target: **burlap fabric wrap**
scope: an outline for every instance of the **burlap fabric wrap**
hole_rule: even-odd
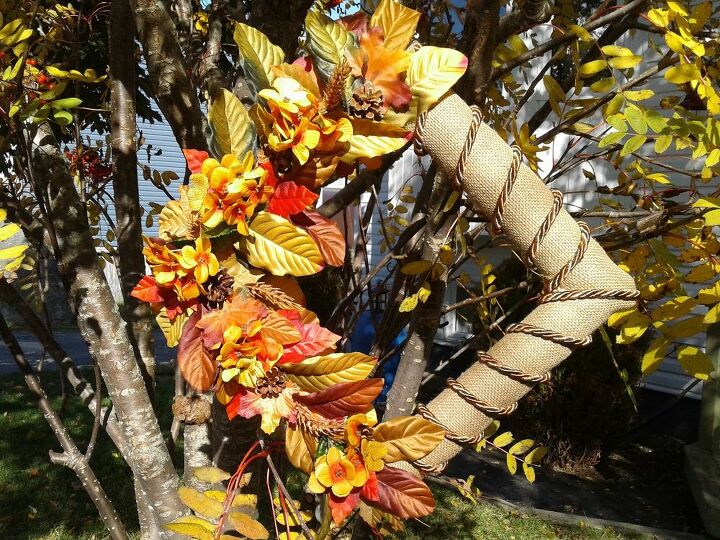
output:
[[[489,218],[493,214],[512,162],[512,149],[489,127],[482,122],[466,166],[462,186],[479,214]],[[553,204],[553,196],[550,190],[526,165],[522,164],[503,212],[502,229],[508,241],[518,253],[525,254]],[[428,113],[422,136],[422,146],[450,177],[456,167],[472,118],[471,109],[459,96],[449,94]],[[541,304],[522,322],[577,338],[585,338],[597,329],[613,312],[634,306],[634,301],[611,299],[573,300]],[[496,360],[529,374],[544,375],[568,356],[572,349],[548,340],[521,333],[508,333],[487,352]],[[636,287],[631,276],[618,268],[592,238],[583,259],[562,282],[557,290],[620,289],[635,291]],[[574,257],[581,239],[581,230],[574,220],[563,208],[542,242],[537,253],[535,270],[547,280],[552,279],[566,262]],[[485,402],[498,407],[509,407],[529,391],[530,386],[506,376],[480,362],[476,362],[457,380],[470,392]],[[449,388],[426,406],[441,424],[460,435],[475,437],[481,434],[492,419],[469,404]],[[461,451],[461,447],[445,439],[435,451],[422,460],[426,466],[438,467]]]

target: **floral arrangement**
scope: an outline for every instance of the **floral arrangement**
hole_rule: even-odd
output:
[[[144,254],[152,273],[139,281],[132,295],[151,304],[170,346],[178,346],[178,365],[187,383],[199,392],[212,389],[231,419],[261,417],[261,430],[270,437],[284,426],[284,448],[291,463],[308,475],[307,491],[326,497],[332,520],[339,525],[362,503],[403,519],[425,516],[434,508],[433,496],[421,479],[394,464],[421,459],[438,445],[445,434],[440,427],[419,417],[400,417],[379,424],[372,404],[382,389],[382,379],[371,378],[377,359],[363,354],[336,350],[340,337],[322,326],[316,315],[307,309],[295,277],[315,274],[327,266],[343,265],[346,240],[333,221],[314,211],[318,188],[335,178],[351,176],[358,166],[377,167],[380,156],[406,146],[413,132],[406,127],[446,92],[464,72],[467,61],[458,51],[411,44],[419,14],[391,0],[383,0],[370,19],[362,13],[332,21],[317,4],[307,15],[305,54],[291,64],[285,63],[282,51],[258,30],[238,22],[235,31],[243,71],[256,89],[257,103],[248,111],[233,94],[223,89],[212,101],[208,114],[213,134],[211,152],[184,150],[191,173],[189,184],[179,186],[179,198],[168,203],[159,215],[159,238],[145,238]]]

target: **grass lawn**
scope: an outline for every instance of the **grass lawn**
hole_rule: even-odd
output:
[[[92,504],[72,472],[49,462],[48,451],[60,449],[20,376],[0,376],[0,539],[82,540],[99,539],[107,537]],[[421,523],[413,523],[401,537],[407,539],[485,539],[519,540],[554,539],[619,539],[628,537],[613,531],[560,525],[537,518],[517,515],[485,503],[475,504],[452,491],[436,489],[438,509]],[[93,468],[129,530],[137,532],[137,520],[134,508],[134,496],[130,471],[107,437],[102,434],[91,461]],[[90,415],[76,399],[71,399],[66,416],[66,425],[83,451],[87,443],[92,424]],[[169,428],[171,419],[169,409],[173,385],[170,377],[160,377],[158,399],[163,429]],[[52,396],[59,396],[57,372],[47,372],[43,377]],[[52,401],[58,406],[59,398]]]

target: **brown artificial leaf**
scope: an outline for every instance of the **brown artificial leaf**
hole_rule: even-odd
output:
[[[231,511],[228,516],[228,520],[235,530],[244,536],[252,540],[267,540],[269,537],[269,533],[263,525],[248,515],[239,511]]]
[[[289,77],[293,79],[316,97],[321,97],[321,92],[319,88],[317,79],[313,70],[312,69],[308,70],[304,66],[297,64],[290,64],[284,63],[273,67],[272,70],[275,73],[276,77]]]
[[[322,391],[304,395],[294,395],[295,401],[302,403],[314,412],[328,418],[334,418],[353,415],[367,412],[372,407],[372,403],[382,390],[384,382],[380,377],[361,381],[337,384]]]
[[[182,486],[178,490],[179,497],[184,504],[192,510],[197,513],[212,519],[217,519],[223,514],[223,504],[199,491],[186,486]]]
[[[298,427],[293,427],[289,424],[286,430],[285,445],[286,453],[293,466],[309,475],[313,471],[314,458],[317,448],[317,443],[314,438],[306,434]]]
[[[383,459],[388,463],[399,461],[414,461],[422,458],[436,448],[444,438],[445,432],[442,428],[432,422],[419,417],[410,416],[394,418],[377,426],[374,430],[374,439],[384,443],[388,450],[387,456]]]
[[[423,481],[409,473],[387,465],[382,471],[377,473],[379,501],[365,500],[366,503],[404,519],[411,519],[423,517],[431,513],[435,507],[435,502],[431,491]]]
[[[253,299],[237,296],[230,304],[226,303],[221,310],[215,310],[206,314],[198,321],[197,326],[203,329],[203,337],[205,345],[210,348],[213,348],[221,343],[225,330],[231,326],[241,326],[246,325],[253,321],[262,319],[268,312],[267,308],[263,303]]]
[[[346,253],[346,246],[345,237],[334,221],[323,216],[316,212],[303,212],[294,218],[295,223],[305,228],[317,245],[324,260],[328,265],[339,267],[343,266]]]
[[[196,390],[202,392],[208,390],[213,382],[215,371],[215,364],[212,353],[205,346],[203,342],[203,330],[196,325],[201,317],[198,310],[190,316],[184,327],[178,346],[177,364],[186,382]]]
[[[181,240],[191,240],[196,238],[200,228],[196,225],[197,217],[196,213],[192,212],[188,198],[186,186],[179,186],[180,199],[170,201],[164,206],[159,215],[158,220],[158,233],[160,238],[166,241]]]
[[[322,186],[332,177],[336,170],[340,161],[339,155],[340,151],[336,152],[330,153],[315,152],[313,155],[306,163],[299,167],[294,167],[290,173],[284,178],[293,181],[314,190]]]

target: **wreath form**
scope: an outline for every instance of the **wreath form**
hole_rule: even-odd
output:
[[[591,299],[635,301],[641,296],[639,290],[617,289],[591,289],[559,291],[559,286],[582,260],[586,253],[591,235],[589,226],[583,222],[578,222],[581,232],[580,241],[573,258],[567,261],[553,277],[545,283],[543,294],[538,298],[538,304]],[[512,160],[506,180],[498,198],[490,222],[491,233],[495,236],[502,234],[503,216],[508,200],[516,181],[522,160],[522,150],[516,145],[512,145]],[[573,349],[587,346],[592,340],[592,334],[581,339],[548,329],[525,323],[513,323],[506,328],[506,333],[523,333]],[[563,193],[552,188],[553,205],[540,226],[522,260],[529,269],[536,268],[539,248],[563,207]],[[477,137],[483,118],[481,109],[473,104],[471,108],[472,116],[468,132],[452,177],[453,188],[460,189],[464,181],[467,162]],[[531,374],[507,365],[485,352],[478,352],[477,360],[495,371],[530,387],[548,381],[551,376],[550,371],[542,374]],[[509,415],[517,409],[517,401],[506,407],[494,406],[471,392],[456,379],[448,378],[446,386],[471,406],[490,417]],[[447,427],[423,404],[417,404],[416,411],[421,417],[438,425],[444,429],[447,440],[461,446],[478,444],[484,437],[482,433],[476,436],[468,436],[457,433]],[[429,154],[422,142],[429,110],[424,112],[417,117],[414,136],[414,151],[419,156]],[[432,465],[417,459],[411,464],[425,475],[440,475],[450,461]]]

